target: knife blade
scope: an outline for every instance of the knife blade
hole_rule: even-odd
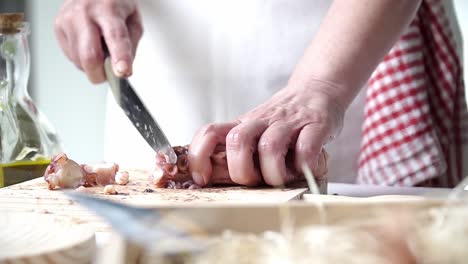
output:
[[[178,214],[178,209],[171,209],[167,210],[163,213],[157,209],[143,208],[112,201],[73,191],[65,191],[64,193],[105,220],[120,234],[126,239],[147,248],[149,250],[156,250],[169,255],[184,252],[198,253],[206,248],[205,237],[199,233],[195,233],[187,227],[187,221],[191,219],[182,219]]]
[[[104,67],[105,73],[113,95],[117,103],[141,135],[156,153],[163,153],[167,158],[166,162],[173,164],[177,163],[177,157],[164,133],[158,124],[149,112],[127,79],[116,76],[112,68],[110,57],[108,55],[105,60]]]

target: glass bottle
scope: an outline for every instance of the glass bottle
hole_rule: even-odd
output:
[[[28,44],[29,24],[23,20],[23,14],[0,14],[0,187],[6,186],[42,176],[53,155],[60,152],[62,148],[58,136],[43,114],[38,110],[28,93],[27,88],[30,66],[30,56]]]

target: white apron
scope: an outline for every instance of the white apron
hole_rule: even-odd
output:
[[[162,128],[173,145],[184,145],[190,143],[194,134],[202,125],[212,122],[229,121],[253,108],[268,99],[279,89],[285,86],[296,64],[313,38],[332,0],[240,0],[224,1],[210,0],[188,1],[161,0],[155,1],[145,0],[139,2],[143,18],[145,32],[139,46],[134,65],[134,74],[131,81]],[[112,96],[108,96],[105,143],[105,160],[118,162],[122,167],[153,168],[155,160],[154,153],[114,102]],[[354,181],[357,170],[357,163],[363,107],[363,98],[361,95],[350,108],[344,130],[337,143],[327,147],[332,156],[330,176],[335,180]],[[341,164],[337,168],[332,164]]]

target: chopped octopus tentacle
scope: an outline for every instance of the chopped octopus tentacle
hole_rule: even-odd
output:
[[[65,153],[61,153],[53,157],[49,165],[46,169],[44,175],[44,179],[47,183],[49,189],[62,188],[72,188],[76,189],[81,186],[85,187],[102,186],[118,183],[117,184],[125,185],[128,181],[129,176],[127,172],[118,172],[119,166],[114,163],[104,163],[92,165],[83,164],[81,165],[70,159],[68,157]]]
[[[82,167],[86,173],[83,186],[90,187],[98,185],[102,186],[115,183],[115,176],[119,169],[118,165],[114,163],[104,163],[100,164],[91,165],[83,164]]]
[[[178,188],[189,189],[197,189],[202,187],[195,184],[189,170],[190,165],[188,159],[189,145],[172,147],[177,157],[177,164],[171,164],[167,162],[167,156],[161,152],[156,155],[156,165],[151,178],[153,184],[158,187],[174,189]],[[222,145],[218,145],[211,157],[212,167],[212,176],[210,184],[221,185],[232,185],[236,184],[230,178],[227,164],[226,151],[226,147]],[[318,160],[318,166],[311,171],[318,180],[326,179],[328,171],[328,155],[323,148]],[[297,180],[303,180],[304,178],[302,172],[296,172]],[[180,182],[180,187],[176,184]]]
[[[121,172],[117,172],[115,176],[115,182],[120,185],[126,185],[129,181],[129,173],[127,171],[123,171]]]
[[[51,162],[46,169],[44,175],[44,179],[48,184],[48,188],[52,190],[57,187],[64,188],[76,188],[82,185],[82,179],[85,174],[80,165],[75,162],[67,157],[66,153],[61,153],[52,158]]]

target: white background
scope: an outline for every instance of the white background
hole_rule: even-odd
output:
[[[34,91],[36,102],[42,111],[56,128],[62,140],[66,152],[76,160],[82,162],[97,162],[103,160],[104,124],[106,85],[93,85],[88,82],[87,78],[70,63],[60,50],[54,34],[54,18],[63,0],[47,0],[47,4],[43,1],[29,1],[29,10],[32,27],[31,41],[32,45],[32,73],[31,86]],[[461,29],[464,36],[468,36],[468,17],[460,14],[468,14],[468,1],[462,0],[454,0]],[[467,40],[464,44],[464,51],[468,48]],[[467,65],[467,58],[465,54],[465,65]]]

